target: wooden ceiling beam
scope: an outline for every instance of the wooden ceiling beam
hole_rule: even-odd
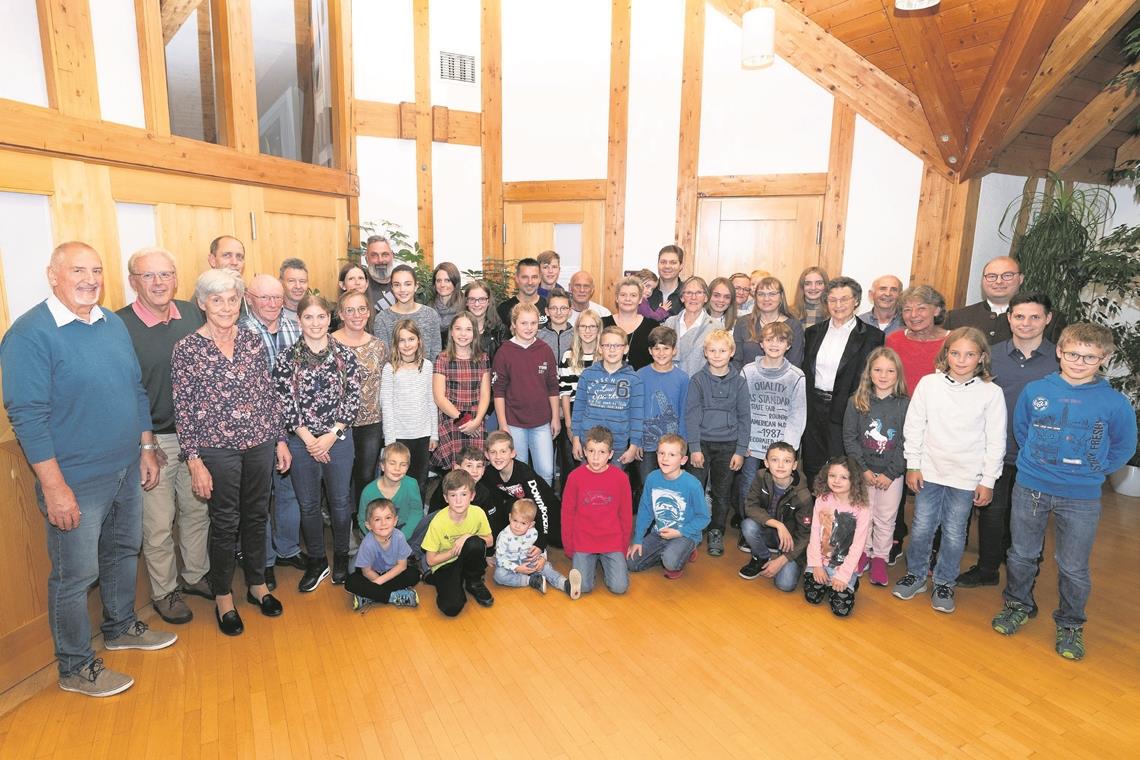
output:
[[[1131,137],[1123,143],[1117,149],[1114,163],[1117,168],[1127,161],[1135,161],[1140,160],[1140,134]]]
[[[161,10],[161,21],[163,40],[164,45],[168,44],[192,14],[197,10],[202,0],[163,0],[160,4]]]
[[[944,161],[951,166],[965,154],[965,111],[958,85],[954,78],[940,28],[934,16],[935,8],[922,11],[900,12],[894,6],[893,0],[879,0],[890,24],[931,130],[934,135]]]
[[[849,105],[862,117],[932,166],[947,179],[956,179],[956,172],[947,167],[918,98],[904,86],[825,31],[820,26],[784,0],[766,0],[766,4],[776,10],[776,52],[783,59],[843,103]],[[738,24],[742,22],[742,14],[756,5],[755,0],[710,0],[711,5]]]
[[[964,160],[959,164],[964,177],[976,176],[985,170],[996,153],[1052,42],[1064,25],[1068,4],[1054,0],[1022,0],[1014,12],[992,65],[979,93],[968,121],[967,146]]]
[[[1049,165],[1050,170],[1061,173],[1078,162],[1112,130],[1135,111],[1140,102],[1134,92],[1123,86],[1116,86],[1099,94],[1064,128],[1054,138],[1051,147]],[[1140,71],[1140,64],[1134,64],[1125,71]]]
[[[998,145],[998,152],[1012,142],[1065,86],[1088,64],[1140,9],[1140,0],[1090,0],[1055,38],[1030,85],[1023,101]]]

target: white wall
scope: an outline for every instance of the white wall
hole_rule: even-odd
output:
[[[481,152],[480,147],[439,143],[433,143],[432,164],[434,261],[438,263],[448,261],[454,262],[460,271],[482,269],[482,207]]]
[[[458,110],[481,111],[481,3],[470,0],[432,0],[429,4],[429,66],[431,73],[431,104]],[[446,52],[473,56],[475,60],[476,84],[441,79],[440,75],[439,54],[441,50]]]
[[[607,0],[578,0],[574,4],[558,0],[503,0],[501,17],[502,25],[503,181],[605,178],[607,170],[611,3]]]
[[[155,206],[148,204],[141,204],[117,202],[115,206],[120,249],[121,281],[124,285],[124,301],[128,303],[134,300],[136,293],[131,286],[129,279],[129,258],[134,252],[146,247],[154,247],[157,243],[157,239]]]
[[[772,66],[756,70],[743,70],[740,64],[741,28],[714,8],[706,6],[706,16],[699,162],[698,175],[797,173],[827,172],[833,102],[833,96],[778,57]]]
[[[359,212],[362,223],[378,223],[385,220],[397,224],[413,241],[418,238],[417,193],[416,189],[415,141],[390,138],[357,137],[358,172],[360,179]],[[438,216],[442,220],[446,221],[446,217]]]
[[[630,62],[624,243],[624,270],[655,267],[657,251],[664,245],[674,243],[675,234],[676,198],[685,0],[633,0],[631,14]]]
[[[54,246],[49,196],[0,191],[0,264],[3,268],[5,290],[8,306],[9,323],[51,294],[46,278],[46,269]]]
[[[874,279],[883,274],[895,274],[906,284],[910,275],[916,229],[923,165],[920,159],[861,117],[856,119],[842,274],[855,278],[863,285],[865,298],[861,309],[871,308],[866,293]]]
[[[391,103],[415,101],[412,6],[411,0],[371,0],[352,4],[353,65],[353,85],[356,98]]]
[[[10,99],[44,107],[48,105],[36,0],[9,0],[0,7],[0,72],[19,72],[18,76],[11,75],[0,77],[0,98]]]
[[[101,0],[90,3],[90,11],[101,116],[103,120],[145,128],[145,115],[143,106],[138,37],[134,4],[133,0]]]

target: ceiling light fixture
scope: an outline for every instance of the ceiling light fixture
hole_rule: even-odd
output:
[[[741,66],[746,69],[755,69],[767,67],[774,62],[775,22],[775,10],[770,7],[756,7],[744,13],[742,23]]]
[[[895,8],[898,10],[908,11],[921,10],[933,7],[939,4],[940,0],[894,0]]]

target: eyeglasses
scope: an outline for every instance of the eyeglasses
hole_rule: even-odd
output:
[[[268,303],[280,303],[284,300],[283,296],[250,294],[254,299]]]
[[[735,286],[734,288],[735,292],[748,294],[751,292],[751,288],[748,286]]]
[[[570,306],[548,306],[546,311],[555,312],[566,312],[570,310]]]
[[[170,282],[175,276],[175,271],[161,271],[159,272],[131,272],[132,276],[138,277],[144,282],[149,284],[156,280],[163,282]]]
[[[580,324],[578,327],[579,330],[595,330],[595,331],[599,329],[598,325],[586,323],[587,324]]]
[[[854,296],[843,296],[841,297],[830,297],[825,300],[828,305],[841,305],[853,300],[854,300]]]
[[[999,277],[1004,282],[1008,282],[1013,280],[1020,275],[1020,272],[1007,271],[1000,274],[994,273],[987,273],[982,276],[988,282],[992,283],[998,281]]]
[[[466,299],[467,303],[477,304],[489,302],[489,297],[484,296],[482,297],[469,297]]]
[[[345,316],[367,315],[370,311],[369,307],[365,306],[366,307],[347,307],[342,310]]]
[[[1060,353],[1065,360],[1074,363],[1079,362],[1088,365],[1096,365],[1105,357],[1101,355],[1086,355],[1075,352],[1063,351]]]
[[[779,297],[782,293],[779,291],[759,291],[755,294],[757,298],[768,298]]]
[[[626,343],[607,343],[605,344],[600,344],[601,349],[609,349],[618,350],[626,348]]]

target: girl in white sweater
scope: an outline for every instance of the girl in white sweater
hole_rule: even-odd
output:
[[[382,372],[380,393],[385,445],[398,441],[408,447],[411,457],[408,474],[417,480],[422,494],[426,483],[431,452],[438,443],[437,407],[433,394],[433,364],[425,358],[423,342],[419,326],[412,319],[403,319],[394,324],[393,335],[395,346],[390,363],[385,365]]]
[[[947,613],[955,611],[954,587],[965,542],[967,523],[971,508],[989,505],[995,480],[1001,475],[1006,439],[1006,410],[1002,389],[992,382],[988,343],[978,329],[964,326],[948,334],[936,361],[936,372],[920,379],[909,406],[904,426],[904,449],[907,485],[916,493],[914,519],[907,556],[907,573],[895,585],[892,592],[898,598],[908,600],[926,589],[931,550],[936,530],[942,528],[941,544],[934,572],[933,609]]]

